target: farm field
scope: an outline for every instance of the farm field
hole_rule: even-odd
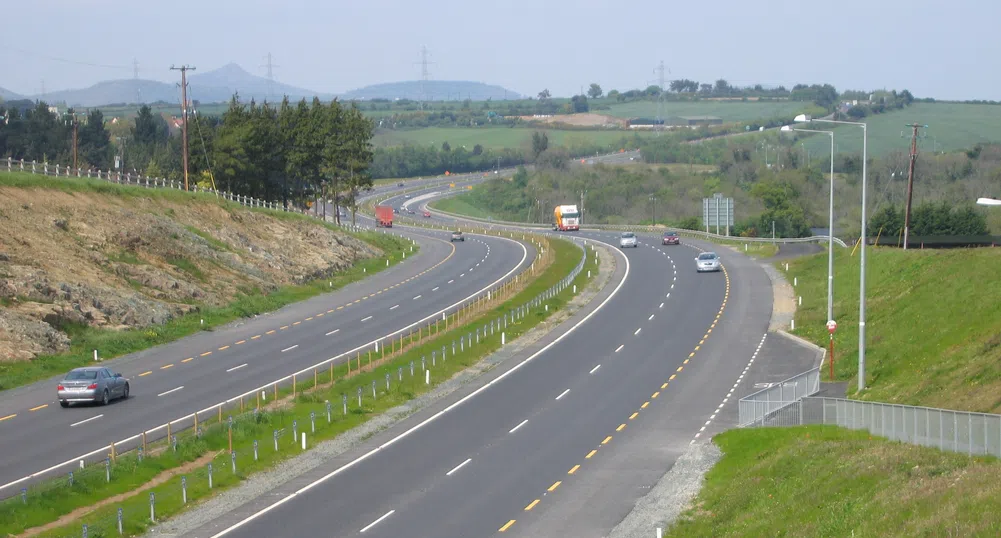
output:
[[[703,101],[689,102],[665,102],[663,108],[665,116],[716,116],[722,118],[724,122],[736,122],[757,120],[789,115],[790,120],[797,115],[812,107],[812,102],[764,101],[760,102],[748,101]],[[657,116],[657,103],[653,101],[638,101],[611,105],[610,110],[598,111],[615,117],[628,118],[642,117],[651,118]]]
[[[868,153],[871,158],[898,151],[907,152],[909,148],[911,131],[904,125],[912,123],[928,125],[928,129],[922,129],[927,136],[919,141],[919,152],[951,151],[969,148],[978,143],[1001,141],[1001,105],[962,104],[958,103],[915,103],[906,109],[868,117]],[[862,143],[862,130],[853,126],[842,126],[834,129],[838,153],[861,153]],[[829,138],[824,135],[814,135],[804,139],[807,149],[814,155],[825,156],[829,154]],[[814,128],[825,128],[819,123]]]
[[[465,146],[467,150],[472,150],[475,145],[479,144],[488,149],[515,148],[513,149],[530,148],[533,131],[543,129],[499,127],[493,128],[437,128],[433,127],[418,130],[396,131],[377,131],[373,143],[377,147],[399,146],[404,144],[441,146],[444,141],[454,148]],[[550,147],[559,146],[567,147],[600,145],[620,147],[623,138],[652,136],[654,133],[637,133],[613,130],[577,131],[544,130],[549,138]]]

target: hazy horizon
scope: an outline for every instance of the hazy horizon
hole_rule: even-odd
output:
[[[237,5],[186,0],[151,5],[114,0],[32,0],[33,12],[45,15],[20,18],[0,35],[0,87],[27,96],[56,91],[85,88],[101,81],[133,78],[133,57],[139,62],[139,79],[177,82],[170,65],[192,64],[202,73],[234,62],[255,75],[264,76],[267,53],[272,53],[275,81],[321,93],[342,93],[373,84],[421,79],[420,48],[428,46],[431,80],[468,80],[501,86],[531,96],[547,87],[554,95],[570,96],[595,81],[605,90],[641,88],[657,83],[656,65],[664,60],[667,80],[686,78],[708,83],[723,77],[735,86],[831,83],[839,90],[908,89],[918,98],[1001,100],[993,82],[998,77],[977,62],[1001,49],[990,25],[1001,15],[1001,5],[962,0],[949,4],[924,0],[885,0],[876,6],[860,0],[843,0],[832,13],[827,5],[771,0],[755,4],[723,0],[710,9],[640,0],[625,7],[607,2],[554,0],[542,6],[523,0],[513,0],[503,9],[475,9],[455,0],[442,0],[431,6],[390,0],[336,6],[314,0],[287,0],[279,11],[273,2],[246,0]],[[175,24],[175,13],[185,13],[186,26]],[[825,33],[824,24],[838,23],[838,29]]]

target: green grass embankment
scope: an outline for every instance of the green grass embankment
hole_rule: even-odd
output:
[[[977,458],[875,438],[866,433],[827,426],[807,426],[788,428],[759,428],[731,430],[714,437],[714,442],[724,451],[724,457],[710,470],[693,509],[684,514],[667,533],[667,537],[833,537],[998,536],[1001,530],[997,509],[1001,504],[1001,483],[996,478],[1001,471],[1001,463],[992,458]]]
[[[119,458],[112,468],[112,483],[106,483],[103,466],[91,466],[89,471],[80,471],[72,488],[62,478],[29,497],[27,506],[17,498],[0,503],[0,536],[47,524],[54,527],[36,536],[53,537],[79,536],[82,523],[89,524],[89,536],[117,535],[116,516],[119,507],[123,509],[125,536],[138,535],[150,527],[148,490],[110,502],[102,501],[116,494],[131,491],[159,475],[162,483],[149,490],[155,493],[158,522],[184,510],[179,476],[162,474],[199,459],[197,467],[185,471],[189,504],[213,494],[208,490],[207,462],[214,464],[213,487],[217,490],[232,487],[256,472],[265,470],[300,453],[299,443],[292,439],[292,420],[297,421],[298,432],[308,432],[308,445],[332,438],[426,392],[500,348],[501,330],[481,337],[480,342],[453,355],[451,343],[535,297],[567,275],[581,259],[582,251],[566,240],[551,240],[552,262],[505,299],[474,313],[429,336],[434,323],[424,330],[425,339],[408,338],[406,349],[370,366],[365,353],[360,355],[363,371],[355,361],[350,374],[346,365],[316,371],[317,387],[312,374],[299,379],[297,393],[292,397],[288,386],[279,389],[278,401],[256,413],[250,412],[257,403],[248,398],[243,415],[234,409],[233,446],[237,459],[237,473],[232,473],[228,441],[227,421],[212,413],[202,419],[203,435],[198,439],[189,430],[178,434],[178,451],[159,445],[148,451],[157,455],[138,462],[133,454]],[[504,328],[508,344],[560,310],[573,296],[569,288]],[[420,358],[431,371],[431,385],[425,385]],[[583,271],[574,282],[581,291],[589,280]],[[444,362],[439,354],[433,366],[431,352],[439,353],[444,345],[448,351]],[[273,436],[275,430],[283,431],[275,451]],[[51,523],[73,512],[72,522]],[[258,441],[258,460],[253,458],[253,442]],[[310,414],[315,413],[315,433],[311,431]],[[326,401],[331,403],[331,419],[328,424]],[[347,414],[343,413],[342,400],[347,397]],[[362,390],[362,405],[357,402],[358,389]],[[390,378],[390,388],[385,387],[387,373]],[[372,397],[373,381],[378,397]],[[274,400],[269,393],[266,404]]]

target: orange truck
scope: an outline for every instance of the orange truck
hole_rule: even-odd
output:
[[[376,223],[378,227],[382,227],[391,228],[393,219],[393,209],[391,206],[379,205],[375,207]]]

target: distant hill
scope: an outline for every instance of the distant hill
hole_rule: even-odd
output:
[[[517,99],[522,97],[520,93],[499,86],[469,81],[446,81],[434,80],[424,82],[425,93],[427,99],[436,101],[451,100],[463,100],[468,98],[475,101],[491,100]],[[421,81],[404,81],[376,84],[349,91],[339,96],[345,100],[390,99],[404,99],[419,100],[421,96]]]
[[[11,91],[5,89],[0,86],[0,100],[7,101],[24,99],[24,97]]]
[[[236,64],[229,64],[218,69],[202,73],[195,71],[189,74],[189,99],[204,103],[227,102],[237,91],[242,101],[277,101],[287,94],[291,100],[308,99],[317,96],[324,100],[331,100],[335,95],[322,93],[274,82],[270,90],[268,79],[250,74]],[[181,103],[179,85],[149,80],[124,79],[100,82],[88,88],[50,92],[43,96],[48,103],[64,103],[69,106],[93,107],[114,104],[133,104],[140,100],[144,103],[163,101],[169,103]],[[0,89],[0,95],[9,100],[4,90]],[[41,95],[34,95],[31,99],[41,99]]]

